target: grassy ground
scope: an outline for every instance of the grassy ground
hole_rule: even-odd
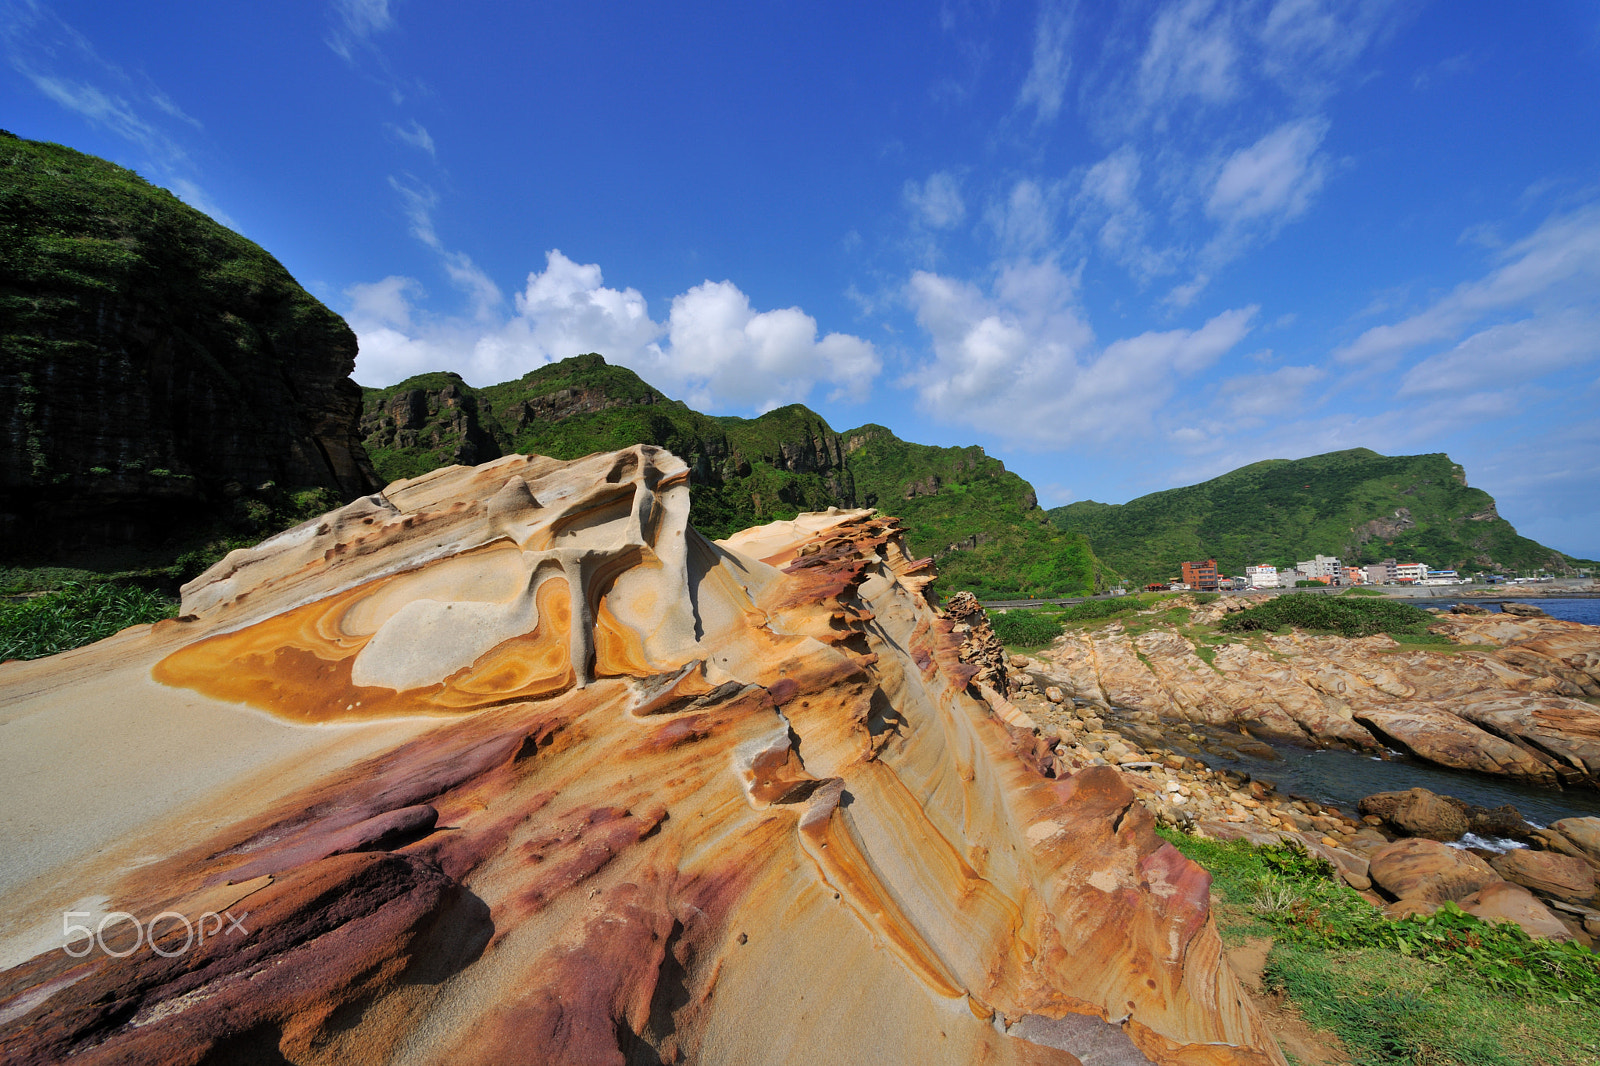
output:
[[[1250,937],[1274,938],[1264,975],[1269,989],[1282,993],[1310,1025],[1339,1037],[1354,1062],[1368,1066],[1591,1066],[1600,1061],[1600,960],[1577,946],[1530,940],[1514,927],[1487,925],[1450,907],[1431,918],[1390,922],[1364,900],[1332,879],[1319,863],[1283,849],[1209,841],[1162,829],[1163,836],[1213,874],[1214,912],[1225,943],[1234,947]]]
[[[61,589],[18,602],[0,605],[0,660],[38,658],[92,643],[114,634],[129,626],[174,617],[178,604],[169,597],[140,588],[102,584],[70,583]]]

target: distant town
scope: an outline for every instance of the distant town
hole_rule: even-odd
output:
[[[1324,586],[1394,585],[1411,586],[1449,586],[1474,582],[1524,584],[1552,580],[1545,576],[1507,578],[1503,575],[1484,573],[1464,577],[1453,569],[1435,569],[1422,562],[1401,563],[1392,558],[1364,566],[1346,566],[1339,558],[1318,554],[1312,560],[1297,562],[1293,568],[1281,568],[1271,565],[1246,566],[1244,575],[1230,576],[1220,574],[1215,559],[1181,563],[1181,575],[1171,581],[1148,584],[1145,591],[1212,591],[1251,590]]]

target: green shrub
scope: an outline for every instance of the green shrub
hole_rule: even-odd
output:
[[[175,616],[178,604],[162,595],[139,588],[100,584],[70,583],[57,591],[0,607],[0,661],[43,657],[98,641],[127,627]]]
[[[1010,610],[1003,614],[997,613],[991,616],[990,621],[996,635],[1004,645],[1024,648],[1046,646],[1063,632],[1060,622],[1050,616],[1029,610]]]
[[[1302,594],[1286,594],[1231,616],[1219,623],[1219,629],[1234,632],[1258,630],[1275,631],[1284,626],[1309,630],[1333,632],[1345,637],[1356,637],[1387,633],[1394,635],[1425,633],[1433,617],[1418,607],[1387,599],[1358,599]]]
[[[1069,607],[1058,613],[1057,617],[1064,622],[1077,622],[1101,619],[1139,610],[1147,605],[1135,596],[1122,596],[1110,598],[1086,601]]]

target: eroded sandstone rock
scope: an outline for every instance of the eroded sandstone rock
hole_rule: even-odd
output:
[[[1425,838],[1410,838],[1396,841],[1370,853],[1368,874],[1374,883],[1399,900],[1420,900],[1435,903],[1461,899],[1500,877],[1486,862],[1465,851]]]
[[[626,1063],[997,1062],[1282,1063],[1228,967],[1208,907],[1210,877],[1158,837],[1126,774],[1105,766],[1070,771],[1032,731],[1009,725],[973,696],[955,625],[921,598],[929,572],[907,556],[896,523],[866,510],[805,515],[709,543],[688,525],[687,469],[667,452],[641,447],[566,463],[520,455],[410,480],[227,559],[185,589],[184,617],[54,658],[0,667],[9,764],[27,771],[0,782],[0,849],[24,868],[0,870],[0,1055],[6,1062],[345,1061]],[[139,918],[231,908],[249,932],[179,952],[180,924],[163,925],[162,951],[76,957],[60,946],[61,910],[77,907],[91,924],[112,909]],[[93,788],[49,789],[63,763]],[[62,746],[59,736],[100,736],[106,744]]]
[[[1584,902],[1594,898],[1596,887],[1595,873],[1587,863],[1579,859],[1551,852],[1526,849],[1514,849],[1490,860],[1490,864],[1502,878],[1537,892],[1573,902]]]
[[[1572,932],[1524,887],[1505,881],[1493,881],[1460,900],[1460,905],[1466,912],[1486,921],[1503,921],[1515,923],[1532,937],[1565,940],[1572,939]]]

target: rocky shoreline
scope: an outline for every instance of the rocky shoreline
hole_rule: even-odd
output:
[[[1600,719],[1589,700],[1600,677],[1595,628],[1557,621],[1537,613],[1490,615],[1470,606],[1440,618],[1434,629],[1472,647],[1459,655],[1406,651],[1387,637],[1348,639],[1300,635],[1265,637],[1269,651],[1216,649],[1216,675],[1208,678],[1192,665],[1173,666],[1201,646],[1170,628],[1129,635],[1127,625],[1113,622],[1087,634],[1068,633],[1038,655],[1005,655],[976,605],[954,597],[949,611],[978,685],[993,709],[1021,738],[1031,736],[1042,768],[1060,778],[1094,766],[1114,765],[1156,822],[1205,838],[1295,845],[1326,860],[1346,883],[1392,918],[1430,913],[1449,901],[1485,920],[1514,921],[1532,936],[1576,941],[1592,949],[1600,942],[1600,817],[1577,817],[1535,827],[1512,806],[1486,808],[1418,788],[1370,795],[1352,812],[1280,791],[1275,784],[1172,749],[1173,727],[1221,735],[1220,725],[1234,728],[1233,748],[1272,754],[1251,732],[1372,749],[1396,734],[1413,738],[1412,750],[1553,784],[1592,785],[1596,766],[1588,733],[1533,733],[1558,707],[1584,730]],[[1538,746],[1511,727],[1494,735],[1468,721],[1491,705],[1522,712],[1502,719],[1539,738]],[[1458,723],[1418,732],[1394,724],[1449,713]],[[1233,606],[1227,599],[1204,605],[1182,603],[1200,618],[1219,617]],[[1418,700],[1443,703],[1448,691],[1461,711],[1405,706]],[[1450,748],[1430,741],[1453,727],[1462,735]],[[1580,753],[1558,770],[1555,749]],[[1191,749],[1209,739],[1192,731],[1181,735]],[[1374,720],[1392,728],[1364,731]],[[1114,706],[1127,720],[1110,723]]]
[[[1423,647],[1401,644],[1386,635],[1352,638],[1294,633],[1220,636],[1208,628],[1247,605],[1232,597],[1198,605],[1190,596],[1163,602],[1160,615],[1139,614],[1085,631],[1070,631],[1014,671],[1028,713],[1069,703],[1104,714],[1114,707],[1159,729],[1200,723],[1305,746],[1377,751],[1392,748],[1447,768],[1482,772],[1548,787],[1600,788],[1600,628],[1549,618],[1542,614],[1488,613],[1470,604],[1438,616],[1431,629],[1441,643]],[[1185,625],[1167,621],[1177,607],[1187,614]],[[1071,713],[1061,724],[1069,729],[1083,718]]]

